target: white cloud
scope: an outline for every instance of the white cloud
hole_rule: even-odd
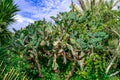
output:
[[[39,3],[36,3],[36,6],[34,6],[30,4],[31,0],[29,1],[30,0],[25,1],[27,0],[15,0],[15,2],[19,7],[21,10],[18,14],[25,12],[32,13],[33,15],[29,17],[40,19],[44,18],[48,19],[49,18],[50,20],[50,16],[52,16],[58,14],[60,12],[69,11],[69,7],[71,3],[71,0],[42,0],[42,4],[39,0],[37,2]],[[44,5],[44,7],[41,7],[41,5]],[[75,1],[77,0],[73,0]],[[30,2],[27,2],[28,1]]]
[[[29,24],[29,23],[33,23],[35,20],[39,20],[45,18],[50,21],[50,19],[51,21],[50,16],[56,16],[59,12],[63,12],[71,10],[70,9],[69,7],[71,3],[71,0],[36,0],[37,2],[38,3],[30,4],[34,1],[30,0],[14,0],[14,2],[20,7],[18,8],[22,11],[18,12],[18,13],[15,17],[15,19],[18,21],[12,25],[10,25],[9,29],[12,30],[12,28],[18,29],[17,30],[22,28]],[[79,0],[72,0],[75,4],[79,4],[78,1]],[[27,13],[24,15],[28,15],[26,16],[22,15],[25,13]],[[30,13],[32,15],[27,14]]]
[[[17,15],[15,16],[16,22],[22,23],[25,22],[33,23],[35,21],[29,18],[23,17],[21,15]]]
[[[30,23],[34,22],[35,19],[38,20],[45,18],[50,21],[50,19],[51,21],[50,16],[56,16],[59,12],[63,12],[71,10],[70,9],[69,7],[71,3],[71,0],[38,0],[36,4],[34,5],[31,4],[32,0],[14,0],[14,2],[20,7],[18,8],[22,11],[18,12],[18,13],[15,17],[15,19],[18,21],[12,25],[10,25],[9,29],[11,30],[13,28],[17,29],[17,30],[22,28],[29,24]],[[25,14],[24,13],[30,13],[33,14],[29,16],[30,15],[28,14],[28,16],[23,16],[22,14]],[[76,3],[77,3],[77,0],[72,0]]]
[[[15,23],[9,26],[9,30],[12,31],[14,31],[11,29],[15,28],[17,30],[21,29],[22,28],[23,28],[29,24],[34,22],[35,21],[29,18],[24,17],[20,15],[16,15],[15,17],[16,21]]]

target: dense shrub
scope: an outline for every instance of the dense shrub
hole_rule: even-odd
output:
[[[111,7],[107,5],[109,7],[103,7],[104,3],[100,3],[102,4],[99,4],[100,8],[91,7],[91,9],[84,8],[84,14],[82,14],[77,10],[75,8],[73,4],[71,5],[72,9],[68,12],[59,13],[56,17],[52,16],[51,18],[54,20],[54,24],[50,23],[52,22],[48,22],[44,19],[42,20],[36,21],[32,24],[30,24],[23,29],[16,31],[11,35],[13,35],[10,41],[8,42],[10,43],[7,47],[8,50],[2,50],[5,48],[1,47],[0,46],[0,50],[3,51],[1,54],[7,53],[8,57],[9,57],[6,62],[9,62],[10,69],[12,65],[12,67],[19,72],[24,73],[29,79],[38,80],[42,79],[45,80],[52,80],[66,80],[70,79],[73,80],[86,80],[84,79],[91,80],[103,80],[110,79],[112,75],[113,76],[118,74],[120,69],[119,68],[120,62],[119,64],[120,59],[119,55],[120,51],[120,35],[119,31],[120,21],[119,15],[120,17],[119,11],[111,10]]]

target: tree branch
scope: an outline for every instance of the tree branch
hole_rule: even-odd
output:
[[[110,77],[117,75],[119,72],[120,74],[120,71],[116,71],[116,72],[111,74]]]
[[[108,73],[115,60],[117,56],[115,55],[114,57],[108,66],[106,70],[106,75]]]

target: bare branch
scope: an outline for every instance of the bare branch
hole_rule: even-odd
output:
[[[110,69],[117,57],[116,54],[108,66],[106,70],[106,75],[108,73]]]
[[[110,77],[114,76],[120,73],[120,71],[116,71],[116,72],[111,74]]]

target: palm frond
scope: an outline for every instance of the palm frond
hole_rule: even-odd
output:
[[[19,73],[16,69],[12,68],[11,68],[7,70],[7,66],[4,66],[3,68],[3,60],[0,64],[0,80],[28,80],[25,75],[21,75],[21,73]]]
[[[81,10],[79,12],[83,14],[84,14],[85,11],[90,10],[94,10],[96,8],[102,8],[100,7],[105,8],[111,9],[116,6],[117,3],[120,2],[120,0],[113,0],[115,1],[111,0],[78,0],[79,4],[79,5],[79,9],[76,10]],[[74,5],[76,6],[78,6],[78,5]],[[78,7],[75,7],[77,8],[78,8]]]
[[[120,0],[115,0],[112,5],[112,7],[115,7],[120,1]]]
[[[6,22],[7,26],[8,25],[15,21],[14,16],[15,16],[17,11],[19,11],[18,6],[15,4],[14,4],[13,0],[1,0],[0,5],[0,19],[2,22]]]
[[[79,0],[79,3],[82,9],[85,10],[86,8],[85,1],[83,0]]]

